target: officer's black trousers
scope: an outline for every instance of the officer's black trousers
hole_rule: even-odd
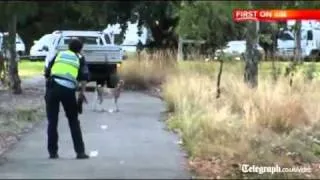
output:
[[[80,123],[78,119],[78,115],[76,97],[76,91],[60,85],[52,81],[49,85],[47,84],[45,97],[46,105],[46,109],[48,121],[47,133],[48,139],[47,146],[49,154],[54,154],[58,153],[58,130],[57,132],[58,124],[58,119],[60,101],[62,103],[65,113],[66,117],[67,117],[75,151],[78,154],[84,153],[84,145],[81,130]]]

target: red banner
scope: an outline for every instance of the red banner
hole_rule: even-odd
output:
[[[236,9],[234,10],[233,11],[233,20],[237,22],[246,21],[275,21],[294,20],[320,20],[320,9],[297,10],[246,10]]]

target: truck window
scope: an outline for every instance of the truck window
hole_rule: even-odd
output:
[[[111,44],[111,42],[110,38],[108,34],[105,34],[104,37],[107,44]],[[102,42],[102,44],[103,44],[103,43]]]
[[[279,36],[277,37],[281,40],[294,40],[294,38],[289,34],[284,32],[280,32]]]
[[[101,39],[100,37],[94,36],[68,36],[63,38],[63,42],[61,42],[65,45],[68,45],[71,41],[71,40],[76,38],[82,41],[84,45],[101,45],[102,40]]]
[[[52,45],[54,45],[57,40],[58,40],[60,39],[56,37],[52,37]]]
[[[308,41],[309,40],[313,40],[313,34],[312,30],[308,30],[307,32],[307,36],[306,34],[307,37],[306,37]]]

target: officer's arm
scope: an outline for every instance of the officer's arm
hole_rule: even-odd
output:
[[[51,69],[53,65],[57,55],[54,56],[50,59],[47,60],[50,62],[45,62],[48,64],[45,66],[44,73],[45,78],[49,78],[51,74]]]
[[[84,56],[81,56],[80,59],[80,64],[77,80],[80,81],[89,81],[89,70]]]
[[[89,71],[88,67],[86,63],[85,57],[81,55],[80,60],[80,66],[77,79],[80,83],[81,87],[81,92],[84,92],[85,90],[86,84],[88,80],[89,82]]]

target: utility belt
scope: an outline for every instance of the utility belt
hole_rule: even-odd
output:
[[[59,79],[64,80],[74,83],[76,82],[72,81],[69,79],[62,77],[54,75],[52,75],[47,79],[46,84],[46,88],[51,88],[55,85],[58,84],[53,80],[55,79]],[[76,84],[75,84],[76,86],[78,85]]]

